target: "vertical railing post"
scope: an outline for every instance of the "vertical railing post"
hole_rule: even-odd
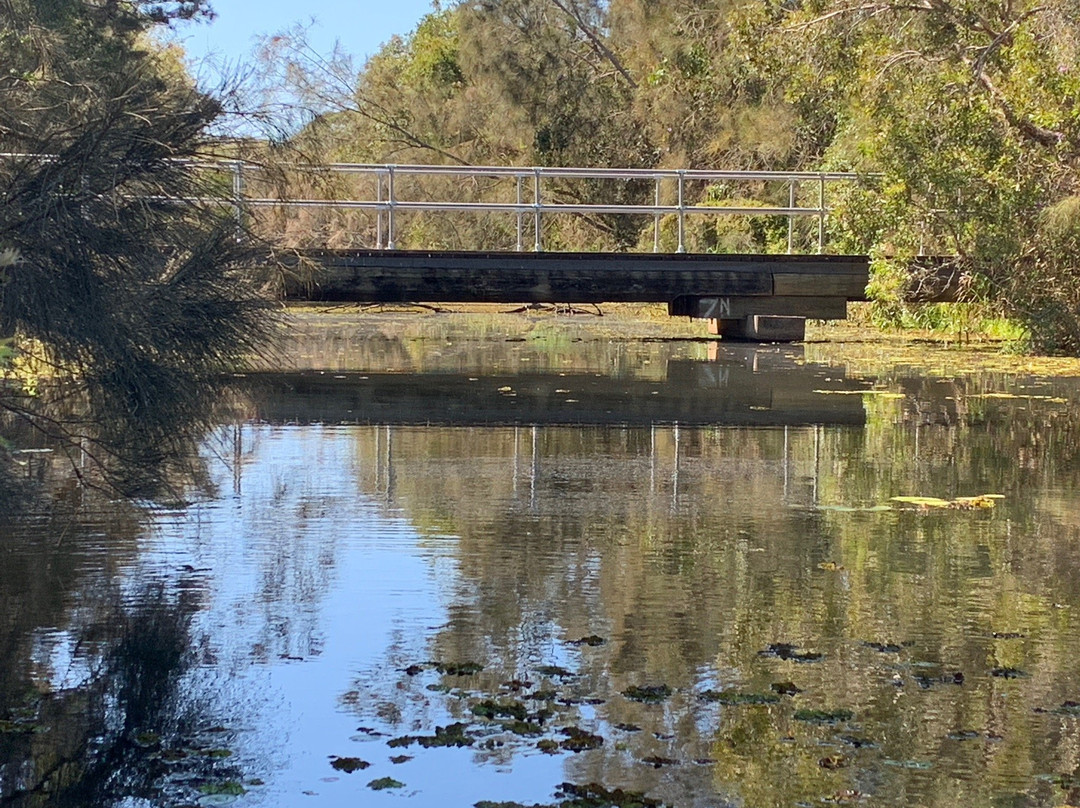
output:
[[[654,232],[653,245],[653,253],[659,253],[660,249],[660,234],[661,218],[659,210],[655,210],[653,217]],[[661,202],[661,177],[656,177],[655,182],[654,206],[659,209]]]
[[[534,166],[534,236],[534,252],[542,252],[541,229],[541,173],[540,168]]]
[[[685,170],[679,170],[678,175],[678,240],[677,253],[685,253],[685,211],[684,200]]]
[[[515,176],[516,184],[516,204],[519,206],[516,214],[516,251],[521,252],[523,249],[523,221],[524,213],[521,208],[523,200],[523,176],[519,174]]]
[[[794,214],[790,211],[795,208],[796,194],[795,181],[791,180],[789,183],[788,208],[789,206],[787,234],[787,252],[789,255],[793,253],[794,220]]]
[[[243,222],[243,217],[244,213],[243,206],[244,185],[243,164],[242,160],[235,160],[232,164],[232,176],[234,215],[236,224],[235,231],[235,239],[238,243],[242,240]]]
[[[376,249],[383,250],[383,239],[384,217],[382,206],[383,196],[383,169],[377,168],[375,172],[377,185],[376,188],[376,208],[377,218]]]
[[[387,245],[389,250],[396,250],[395,217],[395,204],[396,200],[395,189],[395,168],[392,164],[387,166],[388,176],[388,222]]]
[[[826,211],[825,206],[825,178],[823,174],[819,176],[818,211],[818,254],[824,253],[825,239]]]

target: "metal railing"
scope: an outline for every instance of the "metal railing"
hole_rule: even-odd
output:
[[[227,198],[200,198],[193,201],[226,203],[234,208],[238,229],[242,228],[247,212],[262,208],[293,209],[317,208],[374,212],[376,249],[397,249],[399,213],[414,212],[501,213],[516,217],[516,251],[525,250],[526,220],[531,223],[533,251],[543,251],[543,217],[562,214],[625,214],[653,217],[653,252],[660,252],[662,216],[676,216],[678,253],[686,252],[687,217],[693,215],[718,216],[782,216],[787,218],[787,252],[794,252],[796,218],[816,218],[816,252],[824,252],[828,218],[827,185],[833,183],[855,183],[867,180],[867,176],[848,172],[784,172],[717,170],[408,165],[336,163],[328,164],[288,164],[269,167],[243,160],[185,161],[200,169],[231,173],[231,195]],[[274,196],[248,196],[249,180],[256,176],[292,172],[324,177],[336,175],[365,176],[374,180],[373,199],[300,198],[285,194]],[[402,199],[400,188],[402,178],[411,176],[445,176],[466,180],[505,179],[514,181],[514,200],[509,202]],[[569,203],[550,200],[544,183],[562,179],[652,182],[654,204],[619,204]],[[768,205],[687,203],[689,183],[780,183],[786,186],[787,205]],[[816,191],[812,205],[797,204],[801,186],[809,184]],[[49,155],[0,154],[0,159],[51,159]],[[674,204],[661,202],[666,197],[674,197]]]
[[[238,160],[226,160],[198,164],[202,167],[229,171],[232,175],[232,201],[239,222],[248,208],[319,208],[370,211],[376,215],[376,249],[397,249],[397,217],[404,212],[502,213],[516,217],[516,251],[525,250],[526,221],[531,221],[533,251],[543,251],[543,216],[570,214],[625,214],[653,216],[653,252],[660,252],[661,217],[675,215],[677,222],[677,253],[686,252],[686,222],[689,215],[785,216],[788,221],[787,242],[788,252],[794,251],[795,219],[807,217],[816,219],[817,252],[824,252],[828,214],[826,190],[829,183],[855,183],[866,179],[862,174],[838,172],[778,172],[756,171],[526,167],[350,164],[300,165],[277,166],[273,169],[324,175],[363,175],[374,179],[374,198],[354,199],[247,196],[248,178],[265,170],[257,164]],[[422,200],[403,198],[400,189],[403,176],[443,176],[467,179],[508,179],[514,182],[514,200],[507,202],[480,201]],[[561,179],[648,181],[653,184],[653,204],[618,204],[572,203],[549,200],[544,183]],[[687,202],[687,184],[720,182],[785,183],[788,205],[701,204]],[[797,204],[801,184],[810,184],[817,191],[813,206]],[[665,189],[675,199],[674,205],[662,203]]]

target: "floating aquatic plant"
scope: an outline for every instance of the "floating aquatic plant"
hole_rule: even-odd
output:
[[[647,703],[659,703],[671,696],[673,692],[671,688],[665,684],[658,685],[632,686],[622,691],[622,695],[632,700]]]
[[[770,694],[752,693],[732,691],[722,691],[706,690],[700,694],[700,698],[709,702],[716,702],[727,706],[748,705],[762,705],[778,703],[780,699],[779,695]]]
[[[811,723],[828,724],[832,724],[849,721],[854,717],[854,713],[846,709],[825,710],[811,709],[800,709],[794,712],[795,720]]]
[[[476,662],[469,661],[458,663],[436,663],[435,668],[441,674],[453,676],[468,676],[476,674],[483,670],[483,666]]]
[[[577,646],[586,646],[595,647],[604,645],[607,642],[604,638],[594,634],[583,637],[578,640],[570,641],[569,644]]]
[[[226,780],[228,781],[204,783],[197,788],[201,794],[208,796],[224,795],[229,796],[240,796],[246,793],[246,790],[242,784],[233,780]]]
[[[1030,675],[1021,669],[1011,667],[995,667],[990,672],[991,676],[1009,679],[1026,678]]]
[[[356,757],[337,757],[332,759],[330,765],[336,770],[346,773],[350,773],[367,768],[372,764]]]
[[[602,747],[604,740],[602,737],[575,726],[560,729],[560,732],[568,737],[558,745],[567,751],[578,752],[595,749]]]
[[[383,790],[397,788],[402,788],[406,785],[402,782],[390,777],[383,777],[371,781],[367,784],[370,789],[375,790]]]
[[[989,509],[995,507],[996,501],[1005,497],[1000,494],[982,494],[974,496],[960,497],[950,500],[927,496],[894,496],[889,500],[903,506],[909,506],[920,510],[943,509],[966,510]]]
[[[501,717],[510,718],[520,721],[525,721],[528,716],[528,711],[524,704],[519,702],[499,703],[488,698],[470,707],[472,714],[482,718],[493,719]]]
[[[556,665],[542,665],[535,669],[539,675],[555,678],[566,678],[576,676],[573,672],[563,667]]]
[[[766,657],[772,657],[799,662],[817,662],[824,658],[823,654],[816,652],[807,652],[799,651],[799,646],[786,643],[772,643],[765,649],[759,652],[759,656]]]
[[[895,654],[900,653],[903,649],[902,645],[894,643],[886,643],[867,641],[862,643],[863,646],[877,651],[881,653]]]
[[[581,785],[562,783],[556,793],[556,797],[564,801],[559,804],[559,808],[664,808],[664,804],[656,799],[650,798],[641,793],[625,791],[617,788],[611,791],[596,783]]]
[[[788,681],[780,682],[773,683],[769,686],[772,691],[781,695],[796,695],[804,691],[792,682]]]
[[[642,759],[641,762],[654,768],[660,768],[668,766],[679,765],[680,761],[670,758],[659,756],[650,756]]]

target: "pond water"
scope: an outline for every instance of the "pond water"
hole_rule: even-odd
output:
[[[15,805],[460,806],[662,804],[673,806],[1056,806],[1080,801],[1080,378],[1041,378],[1008,370],[920,371],[881,360],[873,370],[830,362],[829,346],[740,346],[693,339],[635,339],[618,330],[483,318],[370,318],[366,326],[311,326],[290,354],[290,370],[238,379],[239,418],[206,440],[207,493],[186,507],[149,510],[101,502],[73,517],[45,515],[5,526],[0,555],[0,794]]]

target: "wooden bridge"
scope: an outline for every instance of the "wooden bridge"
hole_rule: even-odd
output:
[[[848,302],[863,300],[870,273],[868,256],[827,254],[828,198],[841,187],[851,191],[867,178],[845,173],[365,165],[294,166],[278,173],[276,180],[249,163],[234,161],[210,166],[232,172],[232,201],[239,219],[257,232],[284,234],[275,259],[289,270],[284,291],[286,299],[382,303],[403,302],[601,303],[666,302],[670,314],[709,320],[711,332],[738,339],[789,341],[803,339],[806,319],[845,319]],[[704,217],[769,217],[786,222],[786,253],[737,254],[690,251],[688,226]],[[635,232],[648,233],[651,221],[652,252],[559,252],[545,248],[557,223],[570,217],[631,221]],[[442,221],[484,217],[502,222],[488,230],[513,240],[507,245],[475,245],[476,249],[426,249],[417,233],[438,230],[433,215]],[[920,300],[955,301],[956,284],[945,274]],[[627,184],[634,184],[634,198],[651,197],[649,204],[566,200],[573,196],[625,198]],[[349,245],[331,248],[318,244],[320,231],[340,240],[343,232]]]

